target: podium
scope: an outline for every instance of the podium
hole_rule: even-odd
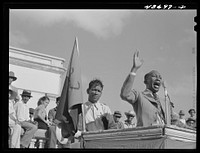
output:
[[[196,132],[197,131],[188,129],[176,127],[171,125],[169,126],[153,125],[155,126],[145,127],[138,127],[126,129],[116,129],[99,131],[89,132],[83,132],[82,135],[81,144],[81,148],[86,149],[195,149],[196,147]]]

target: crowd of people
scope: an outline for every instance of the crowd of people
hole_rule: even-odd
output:
[[[162,79],[161,75],[158,71],[154,70],[151,71],[144,76],[144,83],[146,86],[145,90],[141,92],[134,88],[134,82],[137,70],[142,66],[143,62],[139,57],[139,52],[135,52],[133,59],[133,64],[130,72],[122,85],[120,97],[131,105],[133,109],[123,113],[127,118],[123,121],[121,120],[122,114],[120,110],[115,110],[113,114],[111,110],[105,103],[100,102],[104,86],[101,80],[95,79],[90,82],[87,90],[88,100],[82,104],[84,109],[84,114],[79,115],[77,130],[73,138],[79,139],[83,131],[98,131],[112,129],[123,129],[143,126],[162,125],[166,124],[166,117],[157,93],[162,83]],[[48,139],[44,146],[47,148],[56,148],[56,145],[59,145],[63,148],[70,148],[70,141],[66,144],[59,144],[56,135],[56,128],[57,124],[55,120],[56,111],[60,101],[60,97],[56,97],[56,107],[47,112],[46,109],[50,101],[49,96],[44,96],[39,99],[36,108],[28,108],[27,104],[32,96],[31,91],[23,90],[20,101],[17,88],[12,85],[12,82],[18,80],[13,71],[9,71],[9,125],[11,140],[10,148],[28,148],[35,133],[38,129],[43,129],[47,130],[46,135]],[[179,114],[173,113],[171,120],[171,125],[191,129],[196,129],[196,124],[195,109],[191,109],[187,112],[191,115],[187,118],[185,118],[185,111],[180,110]],[[85,126],[83,126],[83,117],[84,115]]]

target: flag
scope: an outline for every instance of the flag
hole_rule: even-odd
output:
[[[77,130],[78,118],[78,117],[81,112],[81,104],[83,103],[82,88],[81,73],[81,69],[79,61],[79,56],[78,41],[76,37],[75,40],[68,67],[67,72],[63,86],[63,87],[60,98],[60,102],[58,106],[55,118],[60,123],[61,127],[61,131],[63,138],[66,138],[72,135],[73,136]]]

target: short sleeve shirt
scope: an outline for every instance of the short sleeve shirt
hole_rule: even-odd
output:
[[[88,101],[89,102],[87,102],[84,104],[85,108],[85,114],[86,124],[90,122],[92,122],[96,120],[96,119],[101,117],[102,115],[106,113],[111,114],[111,112],[110,108],[106,105],[102,103],[98,102],[94,104]]]
[[[46,120],[47,119],[47,115],[46,110],[44,106],[45,105],[40,105],[35,109],[34,113],[34,117],[35,119],[38,118],[38,111],[41,111],[42,118]]]

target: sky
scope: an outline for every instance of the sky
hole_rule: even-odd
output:
[[[109,106],[112,112],[116,110],[121,111],[124,117],[124,113],[133,109],[131,105],[120,98],[120,91],[124,81],[131,69],[133,61],[133,55],[135,51],[139,50],[139,57],[144,60],[142,67],[138,70],[134,84],[134,88],[141,92],[145,89],[144,80],[144,75],[152,70],[158,70],[161,74],[164,81],[171,100],[175,106],[174,111],[178,113],[181,109],[187,113],[190,108],[196,108],[196,33],[193,29],[195,24],[194,19],[197,13],[196,10],[146,10],[140,9],[120,10],[94,10],[84,9],[80,10],[70,9],[56,9],[52,10],[28,9],[11,9],[9,16],[9,44],[10,46],[58,57],[65,58],[65,68],[69,61],[75,39],[77,36],[80,55],[82,86],[83,84],[83,99],[87,102],[87,95],[86,90],[90,81],[96,78],[102,80],[104,87],[100,102],[104,103]],[[160,98],[164,100],[164,90],[161,86],[159,93]]]

